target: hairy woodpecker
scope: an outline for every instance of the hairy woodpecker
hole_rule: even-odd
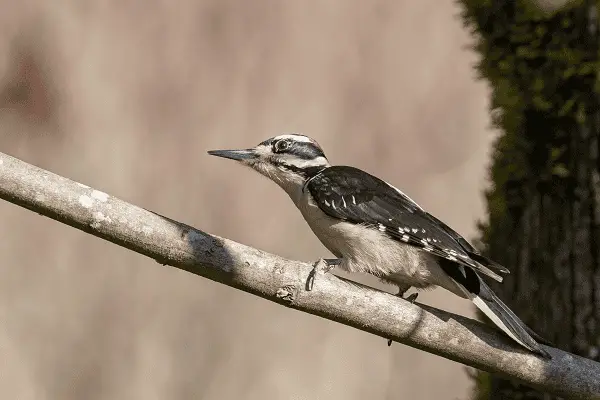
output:
[[[524,324],[492,291],[481,278],[480,273],[501,282],[508,269],[483,256],[459,234],[444,223],[427,212],[400,190],[388,183],[359,169],[348,166],[331,166],[319,144],[314,139],[298,134],[285,134],[268,139],[250,149],[236,150],[212,150],[208,154],[236,160],[276,182],[290,197],[316,236],[339,259],[331,260],[320,259],[311,273],[311,289],[317,271],[328,271],[336,266],[350,272],[369,273],[399,287],[401,297],[411,286],[419,289],[440,286],[461,297],[469,299],[512,339],[532,352],[547,358],[552,358],[537,342],[548,343]]]

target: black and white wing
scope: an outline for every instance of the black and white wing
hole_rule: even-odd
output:
[[[304,189],[309,191],[319,208],[329,216],[357,224],[362,224],[381,231],[396,240],[419,248],[432,254],[479,271],[501,282],[503,278],[497,273],[508,273],[507,269],[483,257],[461,236],[436,218],[427,213],[411,199],[399,190],[378,178],[356,168],[347,166],[332,166],[322,171],[307,182]]]

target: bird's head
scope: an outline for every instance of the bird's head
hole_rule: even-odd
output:
[[[277,183],[285,190],[290,193],[300,187],[310,178],[329,165],[328,161],[319,145],[314,139],[298,134],[285,134],[268,139],[249,149],[231,150],[216,150],[208,151],[208,154],[229,159],[235,160],[257,171]]]

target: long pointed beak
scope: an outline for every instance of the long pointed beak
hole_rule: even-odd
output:
[[[208,151],[208,154],[211,155],[230,159],[240,161],[248,160],[253,159],[257,157],[257,155],[254,149],[243,149],[239,150],[214,150]]]

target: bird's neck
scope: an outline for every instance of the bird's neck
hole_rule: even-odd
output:
[[[283,168],[278,168],[269,164],[257,164],[254,168],[259,172],[269,178],[279,186],[289,195],[297,206],[299,201],[300,201],[307,182],[329,166],[330,165],[321,165],[308,168],[304,167],[303,168],[291,165],[287,165]]]
[[[282,187],[290,197],[294,203],[298,206],[304,201],[306,192],[307,191],[306,186],[312,178],[327,167],[323,167],[321,168],[312,170],[311,173],[305,174],[286,181],[278,182],[280,187]]]
[[[302,192],[305,184],[307,180],[299,176],[293,178],[280,181],[276,181],[281,188],[289,195],[292,200],[297,206],[302,196]]]

